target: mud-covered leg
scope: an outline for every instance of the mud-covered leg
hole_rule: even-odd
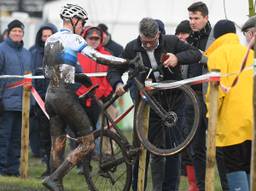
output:
[[[62,191],[64,190],[62,182],[63,177],[79,162],[88,154],[95,148],[94,137],[92,133],[91,134],[81,137],[78,138],[78,147],[68,155],[66,159],[50,176],[45,178],[43,181],[43,185],[53,191]]]

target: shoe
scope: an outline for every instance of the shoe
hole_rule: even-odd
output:
[[[54,180],[50,178],[52,177],[48,176],[47,177],[43,179],[42,184],[47,188],[52,191],[64,191],[64,186],[63,188],[62,180],[58,179]]]

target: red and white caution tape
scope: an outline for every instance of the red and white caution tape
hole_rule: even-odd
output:
[[[173,82],[171,83],[149,83],[146,85],[152,88],[167,89],[172,88],[176,88],[181,86],[187,84],[193,85],[202,83],[212,81],[219,81],[221,76],[219,72],[209,72],[209,73],[195,77],[182,80]]]
[[[27,75],[0,75],[0,79],[13,78],[19,78],[24,79],[22,78],[37,79],[42,79],[46,78],[42,75],[37,76]],[[89,77],[103,77],[107,76],[107,72],[99,72],[95,73],[83,73]]]

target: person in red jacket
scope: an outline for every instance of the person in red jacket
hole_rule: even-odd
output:
[[[86,27],[83,32],[82,35],[88,44],[90,46],[95,49],[101,53],[110,55],[111,53],[109,52],[104,48],[102,43],[103,39],[103,34],[101,30],[97,27],[93,27],[89,26],[91,27]],[[98,84],[99,86],[95,93],[96,97],[104,102],[108,100],[112,95],[112,88],[109,82],[105,76],[101,76],[103,77],[92,77],[90,78],[93,85],[94,85]],[[78,62],[80,63],[82,70],[83,73],[92,73],[107,72],[108,70],[108,66],[99,64],[86,56],[79,54],[78,57]],[[100,110],[97,105],[93,100],[87,99],[85,102],[86,110],[92,123],[93,127],[95,127],[97,122]],[[82,85],[76,92],[78,96],[79,96],[87,92],[90,87],[86,87]]]

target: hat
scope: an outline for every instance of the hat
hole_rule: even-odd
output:
[[[105,24],[101,23],[97,26],[97,27],[101,29],[103,32],[108,33],[108,28]]]
[[[245,32],[247,29],[251,28],[256,27],[256,15],[251,17],[243,24],[245,25],[243,25],[241,30],[243,31],[241,32]]]
[[[180,33],[186,33],[190,34],[192,31],[191,26],[190,28],[190,24],[188,20],[184,20],[180,22],[176,28],[175,32],[175,36],[176,35]]]
[[[213,32],[214,38],[217,38],[225,34],[230,33],[236,33],[236,30],[234,22],[233,22],[229,20],[221,20],[217,22],[214,27]]]
[[[91,27],[93,28],[89,28],[86,34],[86,38],[95,37],[101,38],[102,37],[100,29],[99,29],[95,27]]]
[[[156,23],[157,22],[159,29],[159,31],[162,32],[160,33],[165,35],[166,34],[165,27],[164,23],[160,20],[159,19],[155,19]]]
[[[22,28],[20,29],[24,30],[24,26],[25,27],[23,23],[20,21],[16,19],[12,21],[8,24],[7,28],[8,32],[8,33],[14,28]]]

